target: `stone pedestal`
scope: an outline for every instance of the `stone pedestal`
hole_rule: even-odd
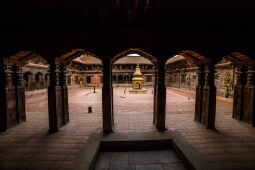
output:
[[[111,67],[110,60],[107,60],[107,59],[103,61],[103,78],[102,97],[102,102],[103,120],[103,132],[105,133],[109,133],[114,132],[114,126],[113,107],[113,91],[111,77],[112,77],[111,72]]]

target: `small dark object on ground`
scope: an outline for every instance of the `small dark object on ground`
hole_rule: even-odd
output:
[[[88,107],[88,113],[92,113],[92,107],[90,107],[92,106]]]

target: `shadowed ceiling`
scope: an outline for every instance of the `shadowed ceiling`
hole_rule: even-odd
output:
[[[130,48],[141,48],[155,55],[166,55],[167,52],[173,54],[185,50],[194,50],[205,54],[214,49],[226,50],[226,55],[231,52],[240,50],[249,51],[251,46],[249,42],[254,39],[254,27],[252,23],[254,19],[254,8],[253,1],[249,0],[235,1],[237,0],[216,0],[212,1],[200,0],[58,0],[16,1],[10,0],[8,6],[3,6],[1,23],[5,31],[3,35],[6,47],[5,49],[14,50],[18,47],[18,50],[31,50],[40,51],[45,50],[46,46],[56,47],[62,54],[73,49],[82,48],[98,55],[115,55]],[[163,48],[165,52],[160,53]]]

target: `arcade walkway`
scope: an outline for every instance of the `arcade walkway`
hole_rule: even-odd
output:
[[[58,169],[67,169],[91,133],[102,132],[102,117],[100,113],[94,113],[90,114],[82,112],[72,112],[72,107],[70,102],[70,122],[65,126],[61,128],[59,132],[48,134],[48,116],[46,112],[43,112],[43,108],[48,105],[42,101],[46,97],[42,95],[37,97],[37,102],[28,104],[27,109],[33,109],[37,106],[37,112],[31,112],[27,113],[27,122],[0,134],[0,169]],[[185,93],[185,91],[176,91],[172,89],[167,89],[167,99],[171,94],[175,97],[167,105],[172,102],[171,106],[173,111],[168,111],[166,115],[166,122],[168,129],[178,131],[182,135],[203,155],[212,163],[219,168],[232,169],[253,169],[255,166],[255,129],[249,125],[243,124],[236,120],[232,119],[231,108],[231,103],[225,101],[217,100],[216,131],[205,129],[203,125],[193,121],[194,115],[194,108],[188,105],[195,105],[192,97],[193,93]],[[117,132],[137,132],[156,131],[153,126],[152,121],[152,113],[121,113],[115,114],[115,121]],[[76,89],[71,89],[69,94],[75,94]],[[70,95],[69,100],[73,97]],[[189,96],[190,100],[186,98]]]

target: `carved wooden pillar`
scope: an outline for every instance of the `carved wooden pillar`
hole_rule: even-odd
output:
[[[255,66],[249,64],[247,70],[247,82],[245,86],[244,84],[243,99],[243,114],[241,119],[245,122],[253,124],[254,127],[255,125],[255,81]]]
[[[204,70],[205,76],[205,83],[203,87],[202,97],[203,99],[202,109],[201,118],[201,123],[205,125],[208,129],[214,129],[215,127],[215,122],[216,104],[216,88],[214,83],[214,79],[215,67],[213,62],[211,62],[205,64],[205,72]]]
[[[200,122],[201,122],[202,105],[203,94],[204,78],[205,80],[204,70],[204,66],[202,65],[201,64],[197,70],[197,74],[198,80],[196,88],[196,92],[195,109],[195,116],[194,120]]]
[[[21,66],[17,65],[16,65],[14,67],[15,86],[16,100],[16,107],[17,123],[20,123],[26,121],[25,104],[25,90],[23,78],[23,72]]]
[[[240,66],[237,66],[237,69],[235,73],[236,75],[236,83],[234,87],[233,105],[233,113],[232,117],[236,119],[240,120],[242,119],[243,109],[243,92],[246,79],[245,76],[246,75],[245,73],[246,69],[244,65]]]
[[[155,72],[154,87],[154,98],[153,103],[154,105],[153,110],[154,108],[153,113],[153,122],[155,126],[156,122],[157,108],[157,96],[156,98],[157,94],[157,91],[158,87],[157,89],[158,83],[157,85],[158,81],[157,83],[158,79],[158,65],[155,65],[154,68]]]
[[[53,57],[52,60],[50,62],[50,85],[48,88],[48,99],[49,117],[49,128],[51,132],[59,131],[58,130],[62,125],[63,127],[63,121],[62,102],[62,97],[61,88],[59,84],[59,63],[56,63],[55,59]]]
[[[157,75],[158,75],[157,79],[156,94],[156,106],[155,121],[155,125],[157,129],[161,131],[165,130],[165,116],[166,100],[166,95],[165,78],[165,61],[159,61],[158,70]]]
[[[111,64],[109,59],[104,59],[103,62],[103,78],[102,97],[102,102],[103,120],[103,132],[106,133],[110,133],[114,131],[114,126],[113,107],[113,94],[112,81],[111,68]]]
[[[12,65],[8,63],[3,63],[2,59],[1,61],[0,59],[0,96],[1,100],[0,109],[0,131],[3,131],[16,125],[17,125],[16,105],[16,101],[15,88],[12,81],[13,69]]]
[[[66,82],[67,77],[66,76],[67,71],[66,70],[66,66],[63,64],[61,64],[60,67],[60,82],[62,98],[62,103],[63,119],[63,124],[65,124],[69,122],[69,115],[68,98],[68,88]]]

